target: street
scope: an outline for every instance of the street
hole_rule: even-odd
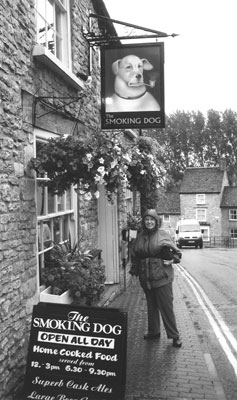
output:
[[[182,250],[183,257],[180,266],[178,266],[179,278],[183,288],[183,295],[193,320],[194,325],[197,329],[199,338],[207,346],[215,365],[218,374],[229,400],[237,399],[237,295],[236,283],[237,281],[237,249],[218,249],[214,248],[210,249],[206,248],[202,249],[184,248]]]

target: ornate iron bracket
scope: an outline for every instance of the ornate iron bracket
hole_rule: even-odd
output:
[[[73,103],[78,102],[84,98],[85,94],[84,92],[81,96],[73,97],[65,97],[49,96],[45,96],[35,97],[34,102],[34,109],[36,109],[37,104],[41,102],[42,106],[47,107],[49,111],[44,112],[41,114],[37,115],[37,118],[41,118],[44,117],[49,114],[54,113],[62,114],[66,115],[65,112],[65,108],[72,104]],[[49,99],[53,100],[53,103],[48,102]],[[72,116],[68,115],[67,117],[73,118]],[[60,105],[59,103],[60,100]]]
[[[54,96],[40,97],[35,97],[33,100],[33,125],[39,128],[43,129],[59,134],[65,134],[65,132],[72,134],[76,133],[83,130],[85,124],[80,118],[80,114],[82,106],[83,101],[85,97],[85,93],[83,93],[77,97],[58,97]],[[72,103],[78,103],[79,105],[76,115],[72,115],[68,109]]]
[[[83,27],[83,36],[88,42],[91,47],[98,46],[104,46],[112,44],[114,45],[121,46],[121,40],[152,39],[156,39],[170,37],[175,37],[179,34],[169,34],[148,28],[117,20],[91,13],[89,15],[89,29]],[[113,24],[117,24],[121,26],[125,27],[125,29],[130,28],[131,30],[130,34],[119,36],[116,31]],[[102,33],[98,33],[98,25]],[[97,25],[95,20],[99,20]]]

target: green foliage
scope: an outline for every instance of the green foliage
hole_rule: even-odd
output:
[[[51,193],[61,194],[72,185],[76,185],[81,192],[87,193],[88,199],[90,199],[93,193],[98,198],[98,184],[104,184],[108,198],[111,199],[111,195],[126,181],[131,190],[137,190],[145,195],[148,191],[152,191],[156,190],[157,186],[163,184],[165,172],[162,164],[159,159],[161,156],[162,150],[156,141],[150,138],[139,138],[138,141],[131,146],[127,146],[123,144],[122,136],[111,134],[101,133],[86,139],[72,136],[65,138],[52,139],[47,143],[43,143],[38,152],[36,158],[31,159],[29,166],[35,170],[39,177],[47,176],[48,180],[41,181],[43,185],[47,185]]]
[[[137,146],[133,146],[128,153],[130,157],[130,161],[127,166],[128,184],[132,190],[139,190],[140,192],[145,194],[148,191],[155,191],[158,186],[164,184],[164,178],[165,172],[164,168],[162,164],[159,160],[159,152],[160,148],[157,142],[152,139],[148,137],[140,137],[137,142]]]
[[[224,157],[226,158],[228,172],[230,176],[237,172],[237,112],[230,110],[226,110],[222,112],[217,111],[210,109],[205,117],[200,111],[194,112],[177,111],[166,117],[166,128],[162,130],[153,130],[152,135],[164,149],[161,160],[164,165],[168,175],[171,177],[170,181],[178,182],[181,179],[184,171],[188,167],[206,167],[219,165],[220,159]]]
[[[129,151],[130,161],[127,166],[127,175],[128,185],[131,190],[138,190],[141,195],[141,207],[142,211],[147,208],[155,208],[157,200],[157,188],[164,185],[166,172],[163,164],[160,160],[162,157],[163,148],[158,144],[158,142],[150,137],[138,137],[137,146],[133,146]]]
[[[82,252],[76,244],[73,248],[67,244],[56,244],[50,251],[45,254],[45,265],[41,273],[41,281],[46,287],[51,286],[52,294],[56,294],[59,295],[68,290],[73,300],[74,304],[91,306],[96,303],[99,299],[105,288],[105,268],[100,259],[94,257],[93,251],[88,251]]]
[[[142,218],[140,213],[138,212],[133,213],[133,214],[129,212],[127,214],[127,228],[130,229],[135,230],[139,230],[141,226]]]

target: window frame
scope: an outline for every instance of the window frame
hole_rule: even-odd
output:
[[[237,221],[237,209],[235,208],[233,208],[229,210],[229,220],[232,221]],[[232,217],[234,216],[230,214],[235,214],[235,218]]]
[[[68,193],[67,191],[61,196],[56,195],[51,197],[53,206],[53,210],[49,210],[48,205],[49,195],[47,187],[42,191],[44,198],[44,213],[39,216],[38,209],[39,205],[38,198],[38,182],[44,180],[48,180],[48,177],[39,177],[35,176],[36,184],[35,192],[36,204],[36,216],[37,238],[37,255],[38,265],[39,283],[40,281],[41,272],[44,265],[45,254],[51,250],[56,242],[59,243],[66,243],[70,236],[73,244],[77,237],[77,226],[76,222],[77,218],[77,194],[72,186]],[[59,137],[59,135],[36,128],[34,130],[34,153],[36,156],[36,146],[37,142],[47,142],[50,138]],[[59,227],[59,240],[56,241],[55,230],[57,223]],[[67,199],[68,194],[70,194],[70,205],[68,208]],[[66,239],[65,232],[68,236]],[[63,210],[60,210],[61,206]]]
[[[128,214],[128,212],[132,214],[133,212],[133,192],[129,189],[126,186],[125,191],[125,195],[126,207],[126,211]]]
[[[169,223],[170,221],[170,214],[165,213],[167,214],[163,214],[163,218],[162,218],[164,223]]]
[[[202,222],[206,222],[207,212],[205,211],[208,211],[204,208],[197,208],[196,211],[196,220]],[[205,216],[204,219],[200,219],[198,214],[201,212],[203,212]]]
[[[199,193],[201,194],[196,194],[196,204],[206,204],[206,199],[205,194],[203,194]]]
[[[71,35],[70,18],[70,5],[69,0],[35,0],[36,29],[36,42],[47,49],[54,57],[60,61],[67,67],[71,69],[72,65],[71,56],[71,43],[70,39]],[[48,7],[46,5],[50,3],[52,6],[53,16],[53,30],[55,37],[53,41],[54,43],[55,51],[49,48],[49,44],[48,35],[45,33],[45,42],[41,43],[43,42],[39,39],[39,20],[42,20],[43,24],[45,24],[45,32],[50,30],[48,27],[50,26],[50,18],[47,14]],[[39,3],[41,7],[44,1],[44,7],[40,9]],[[40,11],[44,8],[45,15]]]
[[[230,238],[232,239],[236,239],[237,241],[237,228],[231,228],[230,231]]]

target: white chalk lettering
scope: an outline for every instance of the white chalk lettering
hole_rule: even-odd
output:
[[[57,355],[58,353],[58,349],[54,349],[38,346],[40,345],[34,345],[33,348],[33,352],[48,354]]]
[[[53,381],[41,379],[41,378],[37,376],[32,380],[32,384],[37,385],[39,385],[43,387],[51,387],[49,386],[58,387],[63,387],[64,385],[63,379],[62,379],[59,381]]]
[[[112,388],[108,388],[107,386],[103,384],[99,384],[98,386],[91,387],[91,391],[102,393],[112,393]]]
[[[112,334],[117,335],[121,334],[122,328],[120,325],[117,325],[113,326],[109,324],[107,324],[103,325],[99,323],[95,323],[93,324],[94,328],[94,332],[99,333],[104,332],[102,333],[109,334],[114,333]]]
[[[86,382],[82,384],[78,384],[76,383],[72,380],[71,380],[67,382],[66,387],[71,389],[80,390],[89,390],[89,386],[87,382]]]
[[[89,317],[84,317],[83,321],[66,320],[62,320],[50,319],[44,320],[43,318],[39,318],[35,317],[33,322],[33,326],[37,328],[45,328],[55,330],[53,329],[66,330],[74,330],[72,331],[78,330],[84,332],[89,332],[90,328],[90,323],[86,322],[88,318]]]
[[[118,361],[118,357],[117,354],[112,355],[100,353],[101,352],[96,352],[95,354],[95,358],[96,360],[99,359],[107,361],[111,361],[115,362]]]
[[[62,343],[66,343],[69,345],[78,345],[88,347],[95,347],[108,348],[113,349],[115,344],[115,339],[96,337],[91,337],[75,335],[57,334],[56,333],[39,331],[38,334],[38,341],[41,342],[58,343],[58,344]]]
[[[63,356],[67,356],[79,358],[93,358],[93,356],[92,351],[88,352],[82,352],[78,350],[73,350],[71,351],[64,348],[65,349],[61,349],[59,353]]]
[[[63,394],[59,394],[58,396],[57,394],[57,400],[88,400],[90,399],[87,397],[83,397],[79,399],[78,398],[77,396],[77,399],[68,398],[67,396]]]
[[[27,399],[42,400],[55,400],[55,397],[53,396],[47,395],[43,395],[39,394],[35,391],[32,391],[27,397]]]

